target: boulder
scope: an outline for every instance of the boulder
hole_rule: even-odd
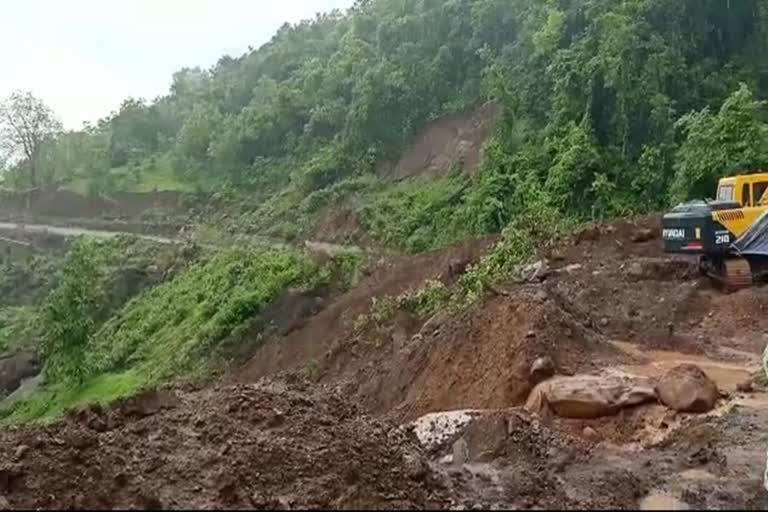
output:
[[[4,355],[0,356],[0,393],[4,395],[11,393],[18,388],[23,380],[34,376],[39,373],[41,368],[38,360],[35,354],[31,352],[19,352],[19,353]]]
[[[595,442],[599,441],[600,437],[596,430],[589,426],[585,426],[582,432],[582,436],[589,441]]]
[[[686,412],[703,413],[712,410],[719,397],[719,392],[715,383],[698,366],[690,364],[684,364],[669,370],[658,383],[657,390],[661,402],[668,407],[677,411]]]
[[[540,260],[533,263],[520,267],[516,273],[516,281],[519,282],[531,282],[530,283],[542,281],[550,272],[549,266],[546,260]]]
[[[529,373],[530,383],[537,384],[555,375],[555,367],[554,363],[550,357],[545,356],[537,358],[532,364]]]
[[[606,374],[602,375],[578,375],[571,377],[557,377],[546,381],[536,386],[527,400],[526,410],[542,414],[552,413],[558,416],[566,418],[588,419],[614,415],[624,408],[656,400],[656,393],[653,379],[638,377],[621,374]]]

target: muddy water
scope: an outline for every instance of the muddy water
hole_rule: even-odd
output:
[[[760,368],[758,360],[742,363],[724,362],[715,360],[704,356],[687,354],[671,351],[651,350],[653,351],[642,350],[633,344],[619,341],[611,341],[612,345],[630,355],[643,359],[647,362],[641,364],[621,366],[619,369],[628,373],[653,377],[661,377],[669,370],[681,364],[693,364],[699,367],[722,389],[729,392],[735,391],[740,383],[749,380],[752,374]]]

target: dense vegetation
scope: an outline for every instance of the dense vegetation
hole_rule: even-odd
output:
[[[11,404],[0,412],[9,422],[50,417],[82,402],[111,400],[172,377],[190,375],[207,368],[222,341],[245,327],[254,316],[290,286],[317,287],[338,276],[332,266],[318,267],[300,253],[285,250],[232,248],[213,251],[171,280],[140,293],[123,305],[117,305],[110,299],[114,295],[108,264],[119,248],[115,243],[82,239],[70,250],[57,278],[57,283],[39,309],[40,333],[45,364],[46,386],[26,399]],[[340,265],[349,265],[348,259],[339,258]]]
[[[39,174],[98,192],[112,188],[214,188],[246,195],[255,225],[283,234],[295,234],[312,215],[341,192],[363,198],[358,203],[369,227],[382,242],[419,250],[471,234],[500,231],[538,195],[563,215],[585,218],[660,208],[685,196],[710,194],[717,175],[765,165],[768,132],[763,104],[768,77],[763,57],[768,49],[768,5],[759,0],[547,0],[359,0],[348,13],[333,12],[278,31],[270,42],[238,58],[224,57],[211,70],[183,69],[174,75],[170,93],[151,102],[128,98],[115,114],[80,132],[63,133],[40,153]],[[487,144],[480,174],[468,184],[405,183],[393,191],[374,179],[355,178],[372,174],[377,161],[393,157],[424,124],[445,114],[470,108],[488,99],[496,100],[504,109],[496,136]],[[23,163],[10,175],[23,179]]]

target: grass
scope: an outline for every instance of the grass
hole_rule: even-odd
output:
[[[158,191],[194,192],[196,187],[193,183],[181,177],[174,171],[170,155],[162,155],[150,162],[144,162],[140,164],[131,164],[112,168],[107,170],[107,177],[102,179],[110,184],[104,192],[108,194],[109,190],[132,193],[148,193]],[[94,189],[99,189],[95,177],[85,177],[81,176],[73,179],[61,188],[85,196],[91,195]]]
[[[72,407],[95,402],[107,402],[170,379],[201,372],[216,355],[219,344],[290,286],[317,286],[318,276],[332,276],[328,272],[318,268],[300,252],[290,250],[233,248],[219,251],[208,259],[197,263],[171,281],[157,286],[132,299],[100,327],[88,340],[86,350],[75,352],[77,360],[67,362],[68,366],[87,369],[83,380],[79,383],[64,376],[0,411],[0,416],[6,424],[53,418]]]
[[[401,248],[413,253],[421,252],[446,246],[472,235],[470,217],[464,204],[468,181],[465,175],[453,174],[447,177],[437,179],[413,178],[391,185],[381,186],[359,202],[363,205],[360,212],[361,221],[366,229],[373,237],[386,246]]]
[[[49,386],[40,389],[27,398],[20,400],[3,411],[4,416],[2,423],[13,424],[32,422],[47,422],[55,419],[70,409],[87,404],[100,403],[106,403],[135,394],[146,385],[146,380],[141,374],[135,371],[127,371],[120,373],[99,375],[89,379],[80,386],[74,387],[61,384]]]

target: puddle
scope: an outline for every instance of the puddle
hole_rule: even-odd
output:
[[[687,504],[667,494],[658,492],[653,492],[640,502],[639,509],[642,510],[689,510],[690,508]]]
[[[661,377],[669,370],[681,364],[693,364],[698,366],[722,389],[729,392],[736,391],[738,384],[750,379],[753,372],[759,369],[758,365],[742,364],[717,361],[704,356],[657,350],[645,351],[633,344],[619,341],[611,341],[612,345],[630,355],[649,361],[644,364],[619,366],[619,369],[629,373],[653,377]]]

